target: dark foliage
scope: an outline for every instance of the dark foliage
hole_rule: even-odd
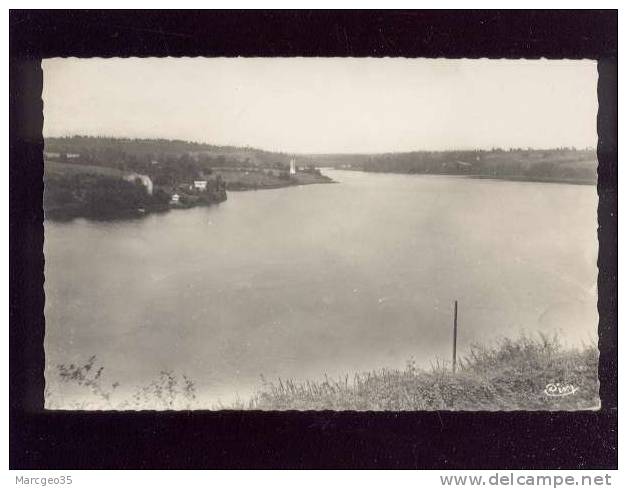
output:
[[[128,181],[120,178],[86,173],[78,173],[67,175],[47,175],[45,179],[44,206],[46,217],[68,218],[80,216],[105,219],[139,214],[148,210],[155,210],[167,205],[170,197],[167,193],[158,190],[153,195],[149,195],[145,187],[138,181]]]

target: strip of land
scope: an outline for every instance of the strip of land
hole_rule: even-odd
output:
[[[316,155],[310,157],[322,166],[371,172],[413,174],[460,175],[482,178],[505,180],[595,185],[597,181],[597,172],[598,162],[595,149],[555,148],[553,149],[515,149],[505,150],[499,149],[463,151],[422,151],[401,153]]]
[[[86,217],[94,219],[111,219],[140,217],[153,212],[164,212],[174,208],[185,208],[218,204],[227,199],[227,191],[256,190],[322,183],[332,183],[331,179],[323,175],[313,166],[296,165],[294,158],[283,154],[246,150],[236,151],[232,148],[212,147],[179,141],[114,139],[110,138],[74,137],[47,139],[44,155],[44,212],[47,219],[71,219],[77,217]]]
[[[506,410],[586,410],[599,408],[598,350],[595,344],[571,348],[563,346],[556,337],[538,336],[532,337],[524,336],[514,340],[504,339],[491,345],[475,345],[460,358],[457,370],[454,374],[449,364],[438,362],[429,370],[417,368],[413,360],[408,361],[405,369],[383,369],[354,374],[335,379],[294,381],[289,379],[263,382],[258,391],[251,399],[227,405],[219,404],[209,406],[199,404],[195,380],[172,371],[164,371],[147,385],[127,386],[103,381],[104,366],[99,365],[94,355],[82,364],[61,364],[56,366],[56,379],[46,391],[46,405],[48,409],[68,408],[83,409],[153,409],[178,410],[183,409],[298,410],[402,411],[433,410],[499,411]],[[72,408],[64,403],[65,395],[61,388],[71,390],[81,402]],[[130,392],[126,387],[131,387],[132,396],[118,396],[120,391]]]

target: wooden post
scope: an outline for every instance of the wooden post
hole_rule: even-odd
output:
[[[456,357],[457,335],[457,326],[458,308],[458,304],[457,300],[455,300],[454,305],[454,317],[453,340],[453,359],[452,370],[454,374],[456,371]]]

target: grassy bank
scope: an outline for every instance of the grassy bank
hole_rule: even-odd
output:
[[[474,346],[459,362],[457,372],[453,374],[449,366],[439,364],[428,370],[419,370],[411,360],[403,370],[385,369],[357,374],[333,380],[296,382],[289,380],[267,381],[246,407],[250,409],[271,410],[519,410],[578,410],[598,407],[598,349],[592,345],[579,348],[565,348],[554,338],[539,336],[535,338],[523,337],[516,340],[505,339],[492,346]]]
[[[474,346],[460,359],[457,372],[453,374],[448,366],[439,363],[428,370],[419,370],[411,360],[403,370],[384,369],[347,376],[333,380],[296,382],[291,380],[264,381],[256,395],[247,400],[225,405],[218,402],[210,406],[199,403],[194,381],[184,375],[180,376],[170,371],[163,371],[146,386],[126,386],[107,378],[104,367],[98,365],[94,356],[83,365],[59,365],[47,375],[46,406],[50,409],[154,409],[175,410],[198,409],[307,410],[474,410],[577,410],[598,408],[598,349],[593,345],[571,348],[564,348],[556,338],[538,337],[522,337],[516,340],[505,339],[490,346]]]

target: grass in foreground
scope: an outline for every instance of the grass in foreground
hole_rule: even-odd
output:
[[[248,409],[273,410],[555,410],[577,410],[599,408],[598,349],[592,345],[570,349],[563,347],[555,337],[551,338],[541,335],[536,338],[522,337],[516,340],[504,339],[491,347],[473,346],[467,356],[460,360],[456,374],[451,373],[450,366],[437,365],[428,371],[417,369],[413,361],[409,362],[404,370],[383,369],[334,380],[327,379],[321,382],[281,380],[274,383],[266,383],[250,403]]]
[[[150,384],[137,388],[129,398],[117,395],[119,383],[103,382],[103,367],[97,367],[94,356],[84,365],[57,365],[57,379],[78,396],[79,402],[69,405],[64,395],[49,384],[46,391],[46,405],[48,409],[115,409],[138,410],[145,409],[176,410],[199,409],[306,410],[367,410],[371,411],[436,410],[577,410],[599,408],[598,348],[594,345],[566,349],[556,337],[539,336],[533,337],[524,336],[514,340],[504,339],[491,346],[474,346],[459,360],[457,373],[453,374],[449,365],[437,364],[429,370],[418,369],[413,361],[409,361],[405,369],[383,369],[334,380],[296,382],[292,380],[265,381],[256,395],[247,401],[238,401],[230,405],[199,405],[194,382],[184,375],[180,378],[170,371],[164,371]]]

